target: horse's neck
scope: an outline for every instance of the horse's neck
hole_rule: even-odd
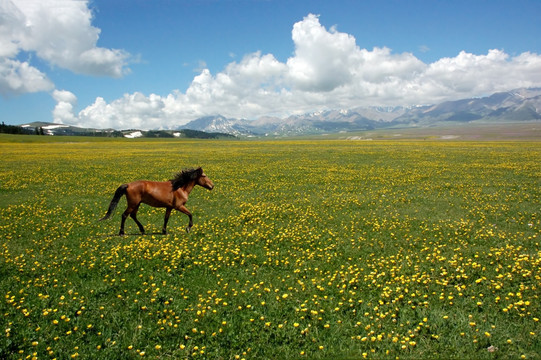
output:
[[[195,186],[195,181],[191,181],[182,187],[181,188],[186,194],[190,194],[190,193],[193,189]]]

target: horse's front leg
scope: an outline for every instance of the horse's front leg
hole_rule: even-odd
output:
[[[166,211],[164,219],[164,224],[162,230],[162,234],[165,235],[167,234],[167,229],[166,231],[168,221],[172,210],[172,208],[166,208]]]
[[[187,232],[189,233],[192,226],[193,226],[192,215],[188,209],[183,205],[178,208],[178,210],[181,212],[185,214],[189,217],[189,224],[187,228],[186,229]]]

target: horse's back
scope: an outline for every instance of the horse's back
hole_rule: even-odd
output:
[[[132,199],[138,203],[142,202],[151,206],[158,207],[168,207],[172,206],[173,199],[172,184],[168,181],[164,182],[140,180],[128,184],[127,192]]]

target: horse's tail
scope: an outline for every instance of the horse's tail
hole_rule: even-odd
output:
[[[98,221],[102,221],[107,219],[111,217],[112,214],[116,208],[121,197],[126,194],[126,189],[128,188],[128,184],[124,184],[120,186],[119,186],[115,192],[115,193],[107,211],[106,215]]]

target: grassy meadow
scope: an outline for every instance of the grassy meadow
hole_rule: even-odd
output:
[[[288,359],[436,358],[449,359],[540,359],[541,350],[541,236],[541,142],[245,141],[125,140],[2,136],[0,146],[0,358],[11,359]],[[201,166],[216,185],[212,192],[196,186],[187,204],[194,216],[193,232],[186,234],[187,216],[174,211],[168,224],[169,235],[160,235],[164,210],[141,206],[138,216],[148,234],[140,236],[132,219],[126,221],[126,236],[117,236],[125,198],[111,220],[100,222],[118,185],[138,179],[166,180],[185,167]]]

